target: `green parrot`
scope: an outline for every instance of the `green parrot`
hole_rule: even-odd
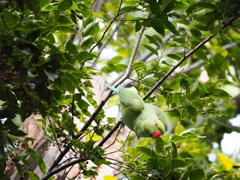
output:
[[[167,117],[163,111],[159,108],[153,105],[148,103],[144,103],[142,99],[137,93],[130,89],[121,87],[119,85],[117,89],[111,86],[107,85],[108,87],[119,95],[119,100],[122,105],[121,112],[123,121],[126,126],[127,126],[139,136],[142,137],[149,137],[156,138],[160,136],[165,133],[165,125],[167,125]]]

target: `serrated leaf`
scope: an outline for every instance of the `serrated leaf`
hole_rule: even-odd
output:
[[[71,0],[63,0],[63,1],[59,3],[58,8],[58,10],[62,13],[71,8],[73,3],[72,2]]]
[[[160,20],[152,19],[151,18],[150,23],[154,30],[163,36],[164,36],[165,32],[164,31],[164,27],[161,21]]]
[[[153,53],[157,55],[158,55],[158,54],[157,50],[150,46],[145,44],[142,44],[143,46]]]

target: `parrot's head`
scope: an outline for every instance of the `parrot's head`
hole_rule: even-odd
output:
[[[164,134],[165,132],[165,128],[163,124],[159,119],[155,118],[152,118],[152,117],[148,119],[144,124],[144,130],[145,132],[149,137],[156,138]]]

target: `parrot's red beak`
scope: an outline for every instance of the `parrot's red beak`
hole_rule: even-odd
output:
[[[153,133],[152,132],[152,137],[155,138],[156,138],[162,135],[161,131],[158,130],[156,131]]]

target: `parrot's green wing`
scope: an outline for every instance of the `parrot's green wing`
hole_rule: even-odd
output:
[[[125,89],[125,88],[123,89],[119,89],[119,99],[121,104],[125,107],[132,111],[137,112],[142,112],[144,108],[145,103],[144,102],[140,96],[135,92],[129,89]]]

